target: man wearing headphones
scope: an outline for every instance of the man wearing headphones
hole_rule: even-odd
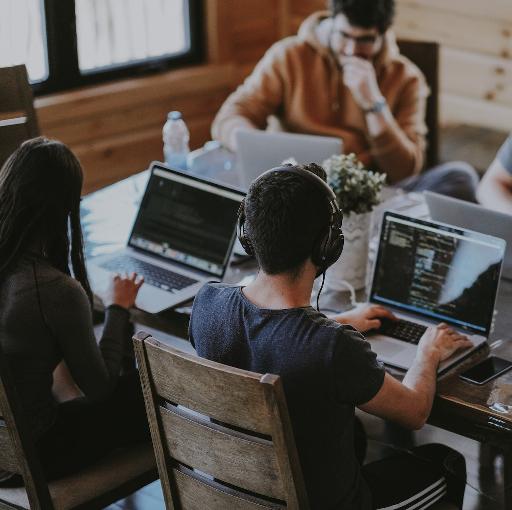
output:
[[[252,184],[240,210],[239,223],[239,238],[247,253],[254,254],[261,269],[255,280],[245,287],[222,284],[207,284],[196,296],[190,324],[190,338],[200,356],[235,367],[262,373],[273,373],[281,376],[311,509],[425,508],[446,495],[461,508],[465,483],[465,463],[461,455],[442,445],[428,445],[364,466],[355,437],[355,407],[413,429],[421,428],[429,415],[435,391],[437,365],[458,349],[470,345],[468,340],[444,325],[428,329],[419,344],[417,359],[401,383],[386,373],[362,335],[352,325],[363,331],[378,327],[380,318],[393,318],[392,313],[381,307],[369,307],[330,319],[310,306],[313,281],[338,259],[343,249],[342,216],[333,193],[326,183],[324,170],[315,164],[280,167],[267,171]]]

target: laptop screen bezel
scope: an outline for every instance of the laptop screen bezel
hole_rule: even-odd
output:
[[[142,213],[141,206],[139,205],[128,239],[128,246],[132,249],[159,259],[165,262],[182,266],[189,270],[213,276],[216,279],[223,279],[228,266],[236,236],[236,222],[233,226],[233,232],[222,265],[222,273],[220,274],[196,267],[183,261],[175,260],[153,252],[132,244],[132,239],[135,228]],[[245,197],[246,193],[242,190],[211,179],[200,177],[184,171],[169,167],[159,162],[152,162],[149,169],[150,173],[147,181],[146,188],[140,202],[142,204],[145,200],[149,192],[151,180],[154,176],[156,170],[161,171],[184,178],[193,182],[201,183],[221,190],[236,194],[240,196],[240,203]]]
[[[488,337],[491,330],[493,317],[500,284],[506,245],[506,242],[502,239],[459,227],[438,222],[429,221],[411,217],[391,211],[385,211],[382,220],[380,227],[378,248],[372,273],[371,288],[369,295],[369,302],[383,306],[389,306],[389,307],[411,315],[415,315],[431,322],[444,322],[460,329],[482,336]],[[500,248],[502,252],[497,282],[494,290],[492,311],[485,326],[485,330],[467,325],[462,324],[456,320],[452,320],[446,316],[439,318],[433,315],[416,310],[412,311],[406,307],[398,303],[388,305],[380,300],[374,298],[377,270],[381,261],[383,244],[382,237],[386,222],[389,217],[395,218],[417,224],[443,230],[449,233],[460,234],[467,234],[474,238],[478,238],[492,240],[493,244]]]

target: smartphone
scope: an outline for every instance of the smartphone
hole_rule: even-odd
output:
[[[495,356],[491,356],[478,364],[463,372],[459,376],[461,379],[474,384],[482,385],[502,374],[512,368],[512,362]]]

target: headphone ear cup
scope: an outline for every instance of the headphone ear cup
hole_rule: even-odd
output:
[[[329,241],[329,232],[331,228],[329,224],[329,231],[320,237],[315,243],[312,249],[311,259],[314,265],[319,268],[318,275],[323,273],[327,268],[326,264],[327,260],[327,245]]]
[[[326,270],[339,259],[344,247],[344,235],[342,231],[342,225],[343,215],[340,209],[334,205],[328,228],[326,234],[320,238],[313,248],[312,253],[311,260],[319,269],[318,275],[322,274]]]
[[[245,232],[245,223],[246,219],[245,214],[245,202],[243,199],[238,210],[237,229],[237,233],[238,239],[241,245],[247,254],[254,257],[254,250],[251,242]]]

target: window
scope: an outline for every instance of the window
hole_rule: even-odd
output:
[[[201,0],[0,0],[0,66],[4,66],[25,63],[32,83],[36,93],[52,92],[112,79],[126,77],[196,62],[201,59]]]
[[[48,63],[46,43],[44,5],[43,0],[0,0],[0,67],[15,65],[22,63],[26,64],[31,81],[36,82],[41,82],[48,79]]]

